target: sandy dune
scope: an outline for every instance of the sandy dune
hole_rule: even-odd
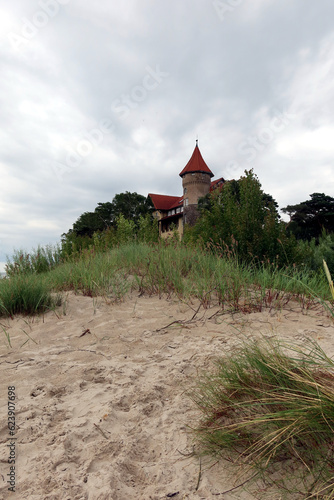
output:
[[[192,438],[187,432],[187,425],[194,422],[196,410],[185,393],[192,385],[199,371],[210,366],[215,357],[230,350],[244,338],[278,335],[302,342],[307,336],[317,340],[330,356],[334,354],[334,322],[319,309],[304,315],[298,308],[274,313],[265,312],[246,315],[217,315],[217,309],[199,310],[194,319],[190,321],[198,305],[147,297],[134,296],[119,304],[108,304],[102,299],[94,299],[68,294],[65,307],[37,318],[18,318],[0,321],[1,428],[0,433],[0,498],[82,500],[173,499],[259,499],[265,493],[272,499],[280,499],[279,495],[262,484],[222,494],[244,480],[237,468],[222,462],[209,469],[203,467],[198,489],[199,459],[183,456],[192,451]],[[8,458],[7,386],[16,386],[16,493],[7,491]],[[10,336],[12,349],[8,344],[3,328]],[[183,324],[168,324],[183,319]]]

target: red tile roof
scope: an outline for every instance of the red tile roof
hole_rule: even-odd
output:
[[[180,197],[176,196],[161,195],[157,194],[152,194],[150,193],[149,195],[151,199],[156,210],[169,210],[173,207],[174,208],[179,205],[178,204],[180,200]]]
[[[212,178],[214,175],[209,168],[205,162],[201,154],[197,144],[196,145],[194,151],[189,161],[179,175],[182,177],[186,174],[188,173],[192,173],[199,172],[208,173]]]
[[[182,196],[178,198],[177,202],[176,202],[169,208],[172,209],[177,208],[183,205],[183,196]]]
[[[211,181],[210,190],[211,191],[217,187],[221,184],[224,184],[225,182],[224,178],[222,177],[213,181]]]

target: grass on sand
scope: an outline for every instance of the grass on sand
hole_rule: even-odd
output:
[[[334,363],[315,342],[311,341],[303,348],[297,345],[284,345],[275,340],[264,339],[246,343],[233,353],[218,359],[214,373],[204,375],[190,395],[200,410],[202,417],[195,431],[197,454],[217,459],[224,458],[256,470],[260,476],[275,483],[287,494],[295,494],[294,498],[334,498]],[[277,479],[279,471],[281,479]]]

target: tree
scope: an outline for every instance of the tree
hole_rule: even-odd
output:
[[[210,241],[217,244],[225,244],[229,250],[233,249],[241,259],[258,261],[268,258],[272,261],[276,260],[281,264],[286,263],[292,256],[295,241],[286,237],[285,224],[281,222],[278,212],[278,206],[272,196],[263,192],[258,178],[252,171],[247,171],[240,179],[226,182],[219,192],[212,192],[202,205],[202,214],[195,226],[191,230],[187,230],[188,236],[191,240],[202,239],[205,243]]]
[[[137,234],[146,239],[152,241],[156,239],[156,228],[153,223],[153,212],[154,208],[151,199],[136,193],[132,193],[128,192],[116,194],[111,202],[99,203],[93,212],[84,212],[73,225],[72,229],[62,235],[62,250],[63,256],[68,256],[81,251],[93,245],[97,248],[102,249],[109,248],[116,243],[118,236],[122,241],[129,238],[130,232],[133,238],[137,237]],[[148,226],[151,221],[153,225],[152,231],[149,231]]]
[[[137,226],[141,216],[152,213],[153,207],[150,197],[145,197],[135,192],[131,194],[129,191],[115,195],[112,202],[99,203],[93,212],[84,212],[73,225],[72,231],[78,236],[87,236],[92,237],[95,232],[105,230],[111,227],[115,227],[120,215],[127,220],[131,221]]]
[[[279,206],[275,199],[269,194],[265,193],[261,190],[263,208],[270,211],[273,207],[276,211],[277,216],[280,220],[281,217],[278,213]],[[206,210],[211,210],[213,205],[213,197],[211,192],[203,197],[199,198],[198,203],[198,210],[202,213]],[[240,205],[240,181],[234,180],[228,181],[228,188],[230,192]],[[218,191],[220,192],[224,187],[224,186]],[[246,176],[248,173],[246,170]]]
[[[121,215],[128,220],[132,220],[137,226],[140,216],[144,216],[148,213],[152,213],[153,209],[154,208],[150,197],[145,197],[135,192],[133,194],[127,191],[124,193],[116,194],[113,199],[112,203],[106,204],[99,203],[96,210],[101,216],[105,213],[110,215],[110,222],[112,226]]]
[[[310,241],[313,238],[319,238],[324,230],[329,233],[334,233],[334,198],[328,196],[323,193],[314,193],[310,195],[311,200],[307,200],[295,205],[289,205],[281,210],[290,216],[290,221],[287,229],[299,239],[308,240]]]
[[[116,218],[114,214],[114,206],[113,202],[109,202],[101,203],[99,202],[94,212],[100,221],[103,225],[103,229],[106,229],[114,225]]]
[[[84,212],[73,225],[73,232],[78,236],[87,236],[92,237],[94,232],[103,230],[105,227],[103,220],[100,218],[96,212]]]

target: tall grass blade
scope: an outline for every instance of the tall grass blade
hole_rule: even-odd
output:
[[[333,299],[334,301],[334,287],[330,272],[328,268],[327,264],[325,260],[323,260],[323,264],[325,272],[329,285],[331,293]]]

